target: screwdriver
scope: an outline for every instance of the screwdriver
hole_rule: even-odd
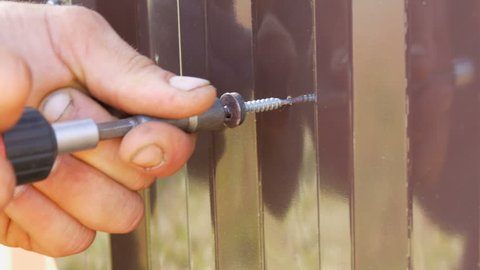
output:
[[[200,131],[217,131],[226,127],[233,128],[240,126],[244,122],[247,112],[255,113],[275,110],[295,103],[316,102],[316,94],[303,95],[293,98],[289,96],[285,99],[275,98],[269,98],[250,101],[245,102],[241,95],[235,92],[223,94],[208,111],[200,115],[179,119],[163,119],[142,115],[138,115],[127,118],[101,123],[96,123],[91,119],[77,120],[50,124],[38,110],[26,107],[20,119],[14,127],[0,136],[0,156],[7,157],[14,169],[18,185],[39,181],[48,177],[58,154],[67,153],[95,148],[100,140],[104,140],[122,137],[133,128],[143,123],[155,121],[159,121],[171,124],[189,133]]]

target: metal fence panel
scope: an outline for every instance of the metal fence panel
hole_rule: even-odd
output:
[[[244,125],[236,129],[213,134],[199,134],[198,147],[191,160],[178,175],[158,181],[146,194],[147,216],[143,226],[131,235],[112,237],[112,269],[451,269],[479,269],[479,157],[478,140],[480,133],[477,67],[479,63],[478,1],[377,1],[279,0],[275,1],[245,0],[173,0],[99,1],[79,1],[96,9],[106,17],[125,39],[163,67],[179,74],[208,78],[222,92],[237,91],[247,99],[315,93],[319,102],[250,117]]]

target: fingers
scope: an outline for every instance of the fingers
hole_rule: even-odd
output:
[[[182,131],[170,125],[159,123],[149,123],[133,129],[124,139],[119,150],[120,140],[110,140],[101,142],[95,149],[80,152],[73,154],[130,189],[135,190],[140,190],[149,186],[154,180],[154,176],[164,176],[172,174],[182,167],[193,151],[194,143],[194,136],[186,134]],[[52,121],[63,121],[73,119],[92,118],[99,122],[113,120],[113,117],[94,101],[82,93],[72,89],[65,89],[57,92],[48,97],[44,103],[42,109],[46,118]]]
[[[17,121],[23,111],[31,85],[30,71],[22,59],[10,51],[0,47],[0,57],[1,61],[0,66],[0,127],[0,209],[2,209],[11,198],[15,182],[15,178],[11,166],[5,158],[5,151],[1,135],[1,131],[5,131]]]
[[[0,66],[0,96],[1,94],[0,103],[0,131],[3,131],[12,126],[19,118],[24,108],[31,86],[30,72],[26,64],[20,57],[5,49],[0,47],[0,57],[1,61]]]
[[[141,220],[143,216],[143,201],[137,193],[129,190],[101,172],[82,162],[68,155],[63,155],[57,162],[56,169],[48,179],[34,184],[34,186],[82,224],[91,229],[113,233],[125,233],[133,230]]]
[[[174,127],[164,123],[154,122],[150,122],[139,126],[131,131],[123,138],[120,150],[120,155],[124,160],[129,161],[135,166],[152,175],[163,177],[170,175],[174,172],[178,171],[192,154],[194,145],[194,137],[185,133]]]
[[[11,198],[13,193],[13,190],[15,186],[15,177],[11,166],[9,163],[0,153],[0,210],[2,210]],[[1,137],[0,139],[0,145],[1,143]],[[1,148],[0,151],[1,153]]]
[[[15,197],[5,209],[5,215],[0,215],[0,230],[0,238],[1,242],[11,246],[18,246],[55,257],[68,255],[80,252],[88,247],[95,237],[95,232],[82,225],[34,188],[28,185],[23,185],[23,190],[19,190]]]
[[[173,118],[180,118],[202,113],[210,107],[216,96],[215,90],[207,81],[196,78],[179,78],[155,65],[151,60],[139,54],[118,36],[101,16],[94,12],[80,7],[57,7],[47,9],[47,20],[52,39],[52,43],[61,58],[80,81],[84,83],[92,94],[103,101],[132,114],[148,114],[154,116]],[[64,25],[70,25],[76,29],[64,27]]]
[[[132,190],[138,190],[143,188],[154,180],[154,178],[131,166],[120,158],[118,154],[118,149],[120,144],[120,140],[101,141],[95,149],[88,150],[74,153],[75,156]],[[114,119],[104,108],[87,96],[80,92],[73,89],[65,89],[56,92],[50,96],[46,98],[42,106],[42,110],[46,118],[50,121],[65,121],[75,119],[81,119],[90,118],[98,122],[110,121]]]

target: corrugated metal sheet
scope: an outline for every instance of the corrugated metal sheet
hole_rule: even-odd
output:
[[[63,269],[431,269],[479,269],[479,140],[480,136],[478,76],[480,11],[477,1],[395,1],[303,0],[287,1],[206,0],[96,1],[80,1],[104,14],[125,39],[163,67],[179,74],[208,78],[221,92],[236,91],[248,98],[293,95],[314,92],[319,96],[317,105],[308,104],[249,118],[242,127],[215,134],[199,134],[198,147],[191,161],[177,175],[158,181],[145,195],[148,211],[144,224],[134,234],[111,237],[111,254],[105,238],[96,243],[101,247],[62,262],[77,262]]]

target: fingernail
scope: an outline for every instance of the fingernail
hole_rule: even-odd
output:
[[[149,145],[142,148],[136,153],[133,156],[131,160],[135,165],[148,169],[157,167],[161,166],[164,162],[164,154],[162,149],[156,145]]]
[[[43,104],[42,109],[43,114],[48,120],[53,122],[58,120],[64,115],[67,110],[72,104],[72,97],[68,91],[59,91],[54,93],[47,97]]]
[[[23,184],[25,185],[16,186],[14,190],[13,197],[13,198],[17,198],[23,194],[26,190],[28,186],[27,184]]]
[[[175,76],[171,78],[170,77],[169,84],[172,86],[179,89],[188,91],[197,88],[209,85],[211,83],[207,80],[203,79],[194,77],[182,76]]]

